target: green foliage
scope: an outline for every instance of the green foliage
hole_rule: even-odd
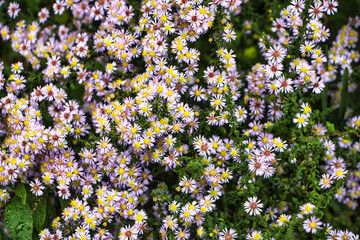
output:
[[[17,187],[16,187],[14,191],[16,195],[17,196],[21,198],[22,200],[22,204],[24,205],[26,204],[26,200],[27,194],[25,187],[23,183],[19,183]]]
[[[47,200],[46,198],[42,198],[40,203],[37,205],[35,210],[33,213],[33,222],[36,229],[39,233],[42,230],[45,222],[46,217],[47,205]]]
[[[189,157],[185,157],[183,158],[182,159],[185,164],[186,164],[184,168],[179,171],[180,176],[185,174],[186,173],[191,177],[195,179],[196,179],[202,176],[202,172],[206,164],[202,158],[196,158],[194,159]]]
[[[44,227],[49,227],[51,226],[51,222],[55,219],[56,215],[56,211],[55,207],[52,203],[50,199],[51,198],[47,198],[46,211],[45,217]]]
[[[5,223],[8,230],[11,236],[15,240],[25,240],[32,239],[33,225],[33,215],[32,217],[30,206],[27,204],[24,205],[20,197],[14,197],[11,202],[6,208],[5,214]]]
[[[257,51],[255,47],[253,46],[250,47],[246,49],[245,50],[244,55],[246,58],[253,59],[257,56]]]
[[[334,124],[327,121],[326,124],[328,128],[329,133],[331,134],[335,131],[335,127]]]
[[[70,98],[71,97],[72,99],[76,99],[79,103],[83,103],[84,91],[85,93],[84,87],[82,85],[78,84],[73,84],[71,83],[69,87],[69,90],[67,91]]]
[[[65,209],[69,204],[70,200],[66,199],[59,198],[60,205],[62,209]]]
[[[348,90],[349,74],[348,68],[345,68],[344,72],[341,79],[342,79],[341,99],[340,106],[339,119],[342,119],[340,127],[342,129],[344,125],[344,118],[348,104],[349,98]]]
[[[227,186],[226,196],[220,200],[218,209],[210,214],[206,215],[204,226],[208,229],[231,227],[238,229],[263,227],[267,229],[264,239],[293,239],[292,232],[300,232],[298,237],[305,240],[308,236],[304,234],[301,226],[302,220],[297,217],[293,218],[290,224],[286,228],[270,227],[267,222],[259,217],[247,217],[242,204],[247,196],[256,194],[260,196],[265,206],[275,205],[274,201],[279,199],[286,200],[292,199],[288,206],[292,210],[297,209],[305,202],[311,202],[320,207],[318,215],[324,215],[329,219],[335,219],[335,225],[350,225],[356,221],[348,223],[342,208],[338,203],[332,201],[334,192],[344,185],[346,179],[338,183],[325,193],[319,188],[318,181],[320,176],[319,167],[324,158],[325,150],[321,141],[321,136],[315,136],[310,129],[302,129],[294,128],[291,119],[299,111],[300,101],[305,100],[313,101],[314,104],[321,102],[320,107],[314,113],[309,125],[311,126],[320,121],[326,122],[327,130],[326,136],[341,136],[350,141],[353,139],[345,135],[359,133],[353,129],[342,131],[345,124],[344,119],[351,104],[357,104],[350,101],[352,93],[348,91],[350,74],[347,67],[341,77],[342,82],[340,106],[337,120],[326,121],[337,106],[329,107],[328,94],[332,89],[328,83],[321,96],[311,98],[306,94],[301,95],[295,93],[282,96],[285,103],[283,111],[285,116],[267,129],[269,133],[279,136],[285,136],[292,140],[289,144],[292,149],[280,154],[279,164],[274,165],[279,173],[276,177],[264,181],[260,180],[253,181],[254,177],[249,175],[243,176],[238,186],[233,179]],[[254,63],[262,61],[260,52],[256,46],[259,38],[263,37],[266,47],[271,47],[271,40],[262,32],[269,32],[270,19],[278,16],[280,11],[287,1],[269,1],[251,0],[244,8],[243,15],[235,19],[235,24],[241,24],[243,17],[253,22],[251,27],[252,33],[247,35],[244,30],[236,30],[237,39],[233,43],[211,42],[209,34],[201,37],[197,42],[189,46],[197,48],[201,52],[199,70],[196,77],[202,78],[202,74],[207,66],[221,64],[209,50],[216,46],[220,47],[230,45],[234,49],[240,50],[235,52],[241,71],[247,72]],[[52,221],[62,210],[68,206],[70,201],[46,195],[40,198],[35,196],[25,187],[24,183],[18,183],[14,190],[14,196],[5,211],[5,224],[13,239],[30,239],[44,228],[50,226]],[[161,196],[160,201],[167,196],[166,191],[172,192],[177,185],[176,178],[180,179],[184,176],[199,179],[203,174],[204,167],[208,165],[202,157],[189,157],[183,156],[179,158],[182,166],[170,173],[154,169],[154,175],[157,179],[166,180],[167,185],[162,185],[151,196]],[[199,126],[199,131],[207,137],[215,133],[221,136],[230,136],[234,143],[235,147],[243,151],[246,147],[240,145],[246,137],[242,134],[244,130],[242,125],[235,120],[231,91],[226,96],[228,109],[230,113],[230,128],[220,127]],[[69,98],[74,99],[83,104],[85,91],[84,86],[75,82],[76,75],[71,75],[69,81],[61,80],[61,87],[66,90]],[[37,11],[49,1],[33,0],[20,1],[23,6],[27,6],[26,12],[35,19]],[[19,59],[12,51],[9,43],[0,42],[0,48],[5,50],[0,53],[5,62],[11,63]],[[27,88],[33,89],[37,86],[43,86],[41,72],[29,72]],[[100,138],[95,135],[92,128],[90,133],[86,139],[78,139],[79,145],[90,149],[96,147],[96,143]],[[161,117],[169,117],[166,110],[167,102],[158,98],[153,106],[154,113]],[[347,20],[342,13],[328,19],[332,31],[336,32]],[[49,103],[41,102],[40,109],[43,121],[47,127],[54,125],[53,119],[48,112]],[[299,48],[302,32],[296,45],[289,47],[289,58],[285,60],[287,66],[299,55]],[[67,10],[63,15],[52,18],[48,21],[53,24],[67,24],[71,18],[71,13]],[[85,65],[86,69],[104,71],[104,63],[89,58]],[[339,11],[348,8],[355,12],[358,1],[340,1]],[[231,170],[242,173],[248,172],[247,165],[242,163],[237,163],[231,166]],[[141,2],[133,0],[127,4],[135,7],[135,20],[139,18]],[[214,28],[221,28],[221,13],[216,16]],[[122,99],[129,94],[122,91],[118,91],[117,99]],[[140,126],[145,126],[149,123],[145,117],[139,120]],[[293,166],[283,169],[295,158],[300,160]],[[114,143],[118,140],[119,134],[109,136]],[[173,198],[178,201],[182,200],[181,194],[177,193]],[[6,239],[6,235],[3,230],[0,234],[0,239]],[[182,143],[191,142],[191,137],[187,139],[181,139]],[[244,154],[241,158],[245,164],[248,156]],[[318,239],[324,232],[319,232],[313,239]],[[294,73],[285,73],[287,77],[293,78]],[[355,166],[358,160],[357,155],[352,160]],[[353,77],[360,72],[355,67]],[[121,78],[130,76],[117,73]],[[355,97],[359,98],[360,94],[354,92]],[[200,109],[200,116],[205,115]],[[360,223],[360,218],[357,217],[357,223]],[[176,239],[173,235],[168,239]],[[265,99],[268,104],[270,99]],[[302,28],[300,32],[306,30]],[[356,226],[351,228],[356,230]],[[94,56],[95,52],[90,53]]]

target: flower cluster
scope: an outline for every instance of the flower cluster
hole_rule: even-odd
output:
[[[352,93],[359,87],[351,76],[355,72],[354,65],[360,60],[357,50],[359,17],[351,18],[349,24],[343,27],[329,50],[323,47],[330,37],[330,31],[322,19],[337,12],[338,2],[334,0],[310,1],[294,0],[280,12],[280,17],[272,21],[271,31],[260,39],[259,48],[265,63],[257,63],[247,73],[240,69],[235,43],[238,39],[234,21],[248,4],[246,0],[193,0],[146,0],[142,2],[119,0],[56,0],[50,8],[42,8],[37,15],[38,19],[31,22],[23,20],[0,25],[1,38],[5,41],[10,40],[12,49],[26,60],[13,63],[10,67],[0,64],[0,160],[0,200],[5,207],[16,194],[15,187],[22,182],[38,200],[49,198],[54,206],[60,207],[50,225],[38,231],[40,239],[175,239],[179,240],[216,238],[226,240],[239,238],[254,239],[276,239],[278,232],[286,232],[286,239],[304,237],[303,232],[336,239],[360,239],[354,232],[336,230],[320,218],[331,197],[355,210],[359,198],[360,164],[345,160],[350,156],[353,160],[360,151],[360,143],[352,137],[360,127],[360,116],[350,111],[340,114],[350,130],[341,135],[324,122],[316,104],[316,99],[323,95],[325,107],[328,95],[333,104],[343,109],[342,95],[344,91]],[[16,20],[24,14],[17,2],[5,3],[8,16]],[[204,64],[198,43],[206,43],[213,58],[208,64]],[[71,19],[65,24],[54,24],[51,18],[60,17]],[[250,35],[251,21],[245,21],[246,34]],[[321,198],[321,194],[327,194],[328,199]],[[337,80],[344,75],[342,82]]]

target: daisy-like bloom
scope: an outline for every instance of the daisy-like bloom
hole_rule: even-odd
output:
[[[180,181],[179,186],[182,187],[181,191],[185,193],[192,192],[195,190],[196,186],[196,181],[193,179],[192,178],[188,179],[187,178],[185,175],[182,179],[182,181]]]
[[[258,201],[256,196],[252,197],[249,197],[247,201],[244,203],[245,211],[251,215],[259,215],[261,213],[263,205],[260,201],[259,199]]]
[[[300,107],[301,107],[301,112],[302,110],[303,114],[307,114],[306,115],[311,113],[312,111],[312,110],[311,106],[307,103],[302,103]]]
[[[350,232],[347,230],[343,231],[339,231],[338,233],[338,237],[335,239],[338,240],[350,239],[353,240],[359,240],[359,236],[354,234],[355,233]]]
[[[275,46],[270,48],[265,54],[265,57],[271,62],[277,63],[281,63],[284,58],[285,58],[286,54],[287,53],[285,48],[284,48],[280,45],[275,45]]]
[[[215,108],[215,110],[219,110],[226,106],[225,101],[225,100],[223,96],[223,95],[218,94],[213,98],[212,98],[210,103],[213,108]]]
[[[338,139],[338,143],[341,148],[348,149],[351,147],[352,141],[345,137],[339,137]]]
[[[9,5],[8,9],[8,13],[11,18],[16,18],[20,11],[19,4],[15,2],[11,2]]]
[[[82,191],[83,192],[81,192],[84,198],[86,199],[90,197],[91,197],[91,196],[93,193],[93,189],[91,185],[85,185],[84,187],[83,185]]]
[[[268,178],[273,176],[275,173],[275,168],[269,165],[268,164],[265,168],[264,173],[264,178]]]
[[[256,136],[260,134],[262,130],[263,126],[262,128],[262,124],[258,123],[260,122],[255,121],[254,122],[250,122],[249,125],[250,129],[251,128],[248,132],[252,135],[255,136],[256,134]]]
[[[179,228],[175,233],[176,237],[174,238],[177,240],[185,240],[189,238],[190,236],[190,234],[189,229],[185,228],[186,229]]]
[[[143,210],[139,210],[141,211],[137,211],[134,215],[133,219],[135,220],[135,224],[141,224],[145,222],[147,218],[146,212]]]
[[[284,152],[285,149],[286,151],[287,147],[286,141],[284,141],[279,137],[278,137],[274,139],[273,142],[273,146],[275,147],[275,151],[280,152]]]
[[[280,18],[278,20],[277,18],[274,22],[273,20],[273,24],[272,22],[273,26],[271,29],[272,32],[278,32],[283,33],[285,31],[286,21],[285,23],[284,19]]]
[[[262,99],[257,99],[251,98],[250,101],[250,109],[251,113],[255,115],[255,119],[257,120],[263,117],[263,115],[262,114],[265,108],[265,101]]]
[[[262,240],[263,238],[262,232],[260,231],[255,230],[251,232],[252,233],[247,234],[246,239],[249,240]]]
[[[303,0],[292,0],[291,3],[290,7],[289,7],[291,12],[296,13],[301,13],[305,7],[305,1]]]
[[[238,122],[245,122],[245,121],[247,117],[247,111],[244,107],[240,106],[238,106],[235,112],[235,116],[236,116]]]
[[[138,228],[134,226],[128,226],[126,227],[122,227],[120,230],[119,236],[118,234],[120,240],[134,240],[138,238]]]
[[[292,216],[290,215],[281,214],[279,218],[278,218],[276,222],[278,226],[281,226],[279,227],[286,225],[290,220]]]
[[[60,15],[65,11],[64,2],[61,0],[56,0],[56,1],[53,5],[53,9],[55,14]]]
[[[205,91],[202,87],[198,85],[194,85],[191,89],[190,92],[190,96],[194,98],[195,98],[195,100],[199,102],[206,99]]]
[[[204,198],[200,199],[200,210],[203,214],[204,213],[208,211],[212,211],[215,207],[215,200],[209,195],[205,196]]]
[[[334,171],[332,175],[335,178],[333,179],[339,180],[345,178],[347,173],[348,173],[348,170],[347,170],[343,168],[337,168],[335,169],[334,170]]]
[[[337,6],[339,5],[338,1],[334,0],[328,0],[324,1],[324,8],[326,12],[326,14],[330,15],[333,14],[337,12]]]
[[[40,24],[41,23],[47,22],[45,21],[48,19],[49,15],[49,10],[46,8],[42,8],[40,12],[38,14]]]
[[[245,20],[244,22],[244,26],[246,30],[245,34],[251,34],[252,30],[251,30],[253,22],[248,20]]]
[[[322,2],[315,2],[314,6],[311,6],[309,10],[307,11],[310,13],[310,17],[313,18],[318,19],[322,18],[323,14],[323,13],[325,10],[326,9],[322,6]]]
[[[180,203],[178,203],[175,201],[171,202],[168,207],[170,211],[174,212],[172,213],[176,213],[178,212],[180,207]]]
[[[97,149],[101,155],[102,154],[106,153],[112,148],[112,144],[110,143],[110,139],[106,137],[104,137],[98,142],[97,143]]]
[[[330,153],[333,153],[335,150],[335,144],[330,140],[325,140],[323,144],[324,144],[324,146],[327,150],[328,153],[326,154]]]
[[[115,71],[117,66],[116,62],[113,61],[113,62],[107,64],[106,67],[106,72],[109,74],[111,74]]]
[[[360,26],[360,17],[358,16],[354,16],[356,17],[350,17],[349,20],[349,24],[353,25],[356,29],[357,28]]]
[[[282,74],[280,77],[275,80],[276,92],[281,92],[288,93],[293,92],[293,87],[291,86],[293,82],[291,79],[285,79],[285,78]]]
[[[208,83],[209,84],[214,84],[216,83],[216,79],[217,79],[219,75],[219,71],[215,71],[213,66],[209,66],[211,67],[207,67],[207,68],[204,72],[204,77]]]
[[[322,92],[322,91],[325,87],[324,81],[317,77],[311,80],[311,86],[313,90],[312,91],[316,94],[318,94]]]
[[[223,33],[223,37],[222,39],[226,42],[231,42],[231,41],[236,39],[236,34],[234,30],[230,28],[226,28],[228,29],[225,29]]]
[[[167,232],[168,232],[166,228],[165,229],[163,225],[159,230],[160,235],[162,240],[168,240]]]
[[[4,203],[8,202],[10,199],[10,195],[6,189],[0,189],[0,201]]]
[[[360,116],[356,116],[352,118],[351,118],[348,125],[351,125],[349,126],[356,129],[360,128]]]
[[[321,188],[323,189],[330,188],[332,183],[333,183],[333,176],[329,174],[323,174],[321,179],[319,183],[320,187]]]
[[[337,201],[342,201],[345,197],[347,193],[347,192],[346,188],[342,187],[340,187],[337,191],[335,195],[335,199],[339,200]]]
[[[314,50],[315,46],[313,42],[309,41],[305,41],[305,43],[300,46],[300,52],[303,54],[313,54],[314,52]]]
[[[210,144],[206,138],[202,136],[199,136],[193,139],[195,147],[195,148],[199,153],[202,156],[206,156],[210,154],[212,150]]]
[[[272,78],[274,77],[279,78],[282,73],[281,71],[283,70],[283,65],[280,63],[271,63],[267,65],[266,66],[265,73],[267,77],[271,79]]]
[[[60,184],[56,187],[58,188],[58,192],[59,196],[63,199],[69,199],[69,198],[71,194],[67,185],[63,184]]]
[[[206,233],[203,227],[204,226],[199,226],[196,232],[198,237],[202,238],[203,237],[204,237]]]
[[[219,125],[219,119],[218,121],[219,117],[217,117],[219,116],[215,117],[215,111],[212,111],[207,118],[208,119],[207,122],[208,125],[213,126]]]
[[[228,183],[230,179],[231,179],[233,178],[232,173],[227,167],[222,173],[222,182]]]
[[[173,23],[169,21],[167,21],[164,23],[164,27],[162,28],[166,34],[170,34],[175,32],[175,27]]]
[[[315,205],[314,205],[310,203],[307,203],[305,204],[301,206],[300,205],[300,209],[304,215],[312,214],[315,208]]]
[[[18,62],[11,65],[11,71],[16,74],[21,73],[23,69],[24,69],[23,64],[22,62]]]
[[[80,57],[86,57],[87,55],[88,47],[87,43],[83,42],[81,42],[77,44],[75,48],[75,54]]]
[[[152,111],[152,107],[149,103],[145,102],[142,102],[139,106],[139,114],[143,115],[144,116],[149,117],[149,115],[150,115]]]
[[[235,230],[231,228],[229,229],[226,228],[220,232],[219,235],[219,239],[222,240],[232,240],[237,238],[237,234]]]
[[[219,199],[222,194],[223,196],[224,191],[223,191],[218,187],[212,187],[214,188],[210,188],[208,191],[208,192],[211,196],[213,198],[216,200],[218,200]]]
[[[314,216],[311,216],[310,219],[306,219],[303,223],[303,229],[307,232],[309,233],[310,232],[313,234],[317,232],[317,229],[320,229],[322,224],[322,223],[319,219]]]
[[[260,158],[265,162],[269,162],[275,159],[275,153],[273,153],[273,147],[270,145],[266,145],[262,147],[261,147],[260,151],[261,153]]]
[[[196,11],[194,10],[190,10],[186,16],[186,18],[193,28],[197,28],[199,27],[201,23],[204,18],[203,16]]]
[[[52,173],[48,172],[45,172],[42,176],[43,181],[45,185],[49,185],[53,184],[53,180],[54,181]]]
[[[41,196],[43,193],[43,191],[42,191],[45,187],[41,185],[41,181],[40,183],[39,179],[35,179],[35,181],[30,183],[31,191],[31,192],[37,196]]]
[[[174,220],[174,216],[170,215],[167,215],[165,219],[163,219],[163,225],[165,229],[169,229],[174,230],[178,228],[178,225],[176,217]]]
[[[302,113],[297,113],[295,116],[294,120],[293,118],[293,123],[297,123],[297,127],[299,128],[306,127],[308,123],[308,120],[309,116]]]

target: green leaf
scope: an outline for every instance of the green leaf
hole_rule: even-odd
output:
[[[249,59],[253,59],[257,56],[257,52],[255,47],[253,46],[250,47],[246,49],[245,48],[244,56]]]
[[[43,198],[34,212],[33,215],[34,227],[35,225],[36,230],[40,232],[43,228],[45,221],[46,217],[47,205],[47,199],[45,198]]]
[[[322,109],[324,112],[327,108],[327,106],[328,102],[327,104],[328,92],[328,87],[326,83],[324,91],[322,93]]]
[[[17,196],[21,198],[22,200],[22,204],[25,205],[26,203],[26,197],[27,195],[25,187],[23,183],[19,183],[15,189],[14,191],[16,195]]]
[[[53,219],[54,220],[56,216],[56,210],[50,199],[48,197],[47,201],[46,216],[45,227],[50,227],[52,223]]]
[[[36,202],[36,196],[31,192],[30,187],[31,186],[27,185],[25,186],[27,193],[27,202],[29,206],[33,206]]]
[[[319,139],[316,137],[315,136],[312,140],[313,143],[319,143]]]
[[[69,205],[70,201],[69,199],[65,199],[59,198],[59,201],[62,209],[64,209]]]
[[[22,204],[22,200],[18,197],[14,197],[10,204],[6,207],[5,212],[5,223],[8,230],[11,236],[15,240],[31,240],[32,238],[33,224],[33,220],[30,207],[28,204],[24,205]]]
[[[67,92],[69,97],[70,97],[81,102],[83,101],[83,97],[85,92],[85,90],[83,86],[79,84],[70,84],[70,88]]]
[[[33,229],[32,240],[38,240],[39,238],[39,232],[35,229]]]
[[[11,240],[11,239],[8,234],[9,233],[5,233],[4,230],[4,229],[3,227],[0,231],[0,237],[1,235],[0,239],[5,240]]]
[[[348,104],[348,87],[349,73],[348,68],[345,68],[344,72],[342,76],[342,86],[341,93],[340,112],[339,120],[340,118],[341,123],[340,127],[342,128],[344,124],[344,118]]]
[[[330,133],[335,131],[335,129],[334,124],[327,121],[326,124]]]

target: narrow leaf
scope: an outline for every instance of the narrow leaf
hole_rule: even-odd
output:
[[[50,199],[47,199],[46,217],[44,228],[45,227],[50,227],[52,223],[53,219],[54,220],[56,216],[56,210]]]
[[[342,78],[342,84],[341,95],[340,110],[340,114],[339,118],[341,122],[340,127],[342,128],[344,124],[344,118],[348,104],[348,87],[349,73],[348,68],[345,68]]]
[[[327,106],[328,102],[327,104],[328,92],[328,84],[325,84],[325,88],[323,92],[322,93],[322,109],[324,112],[327,108]]]
[[[47,199],[45,198],[43,198],[37,207],[33,214],[34,225],[36,229],[36,230],[40,232],[43,228],[45,221],[46,217],[47,205]]]

